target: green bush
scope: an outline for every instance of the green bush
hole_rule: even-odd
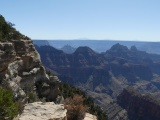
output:
[[[18,105],[17,103],[13,101],[13,96],[12,91],[8,90],[7,90],[0,88],[0,120],[10,120],[14,118],[18,113]]]

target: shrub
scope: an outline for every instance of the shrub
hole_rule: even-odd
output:
[[[14,115],[15,117],[18,113],[18,105],[17,103],[13,101],[13,96],[12,91],[8,90],[7,90],[0,88],[0,120],[6,120],[6,119],[10,120],[14,118]]]
[[[60,96],[61,94],[65,99],[69,97],[71,98],[75,98],[73,96],[77,94],[81,96],[83,99],[83,103],[86,107],[87,105],[87,112],[88,112],[92,114],[97,116],[97,120],[108,120],[108,116],[106,114],[99,106],[95,105],[93,99],[85,94],[84,92],[79,89],[72,86],[66,83],[61,83],[60,86],[60,94],[61,92]],[[70,102],[69,99],[68,102]],[[66,100],[65,101],[66,103]]]
[[[73,98],[69,98],[65,99],[65,103],[64,101],[65,105],[66,110],[67,108],[67,119],[70,120],[82,120],[84,118],[86,110],[86,108],[83,104],[83,100],[84,100],[82,96],[78,95],[74,95]]]

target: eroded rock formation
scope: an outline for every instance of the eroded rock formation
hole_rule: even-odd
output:
[[[0,70],[1,86],[4,87],[8,87],[13,90],[14,96],[14,97],[20,99],[20,98],[25,99],[26,95],[25,91],[24,93],[24,88],[33,86],[36,81],[42,81],[40,80],[47,81],[49,80],[45,72],[45,70],[41,63],[39,54],[38,53],[33,45],[31,40],[13,40],[9,42],[1,42],[0,45]]]

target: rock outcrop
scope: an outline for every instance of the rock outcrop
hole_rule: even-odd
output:
[[[159,120],[160,118],[160,103],[157,101],[153,99],[154,98],[148,95],[149,96],[143,96],[139,93],[137,92],[132,88],[126,88],[128,89],[124,89],[122,93],[118,96],[118,104],[120,105],[127,110],[129,119],[132,120]]]
[[[67,120],[67,116],[66,115],[67,111],[68,110],[64,109],[64,105],[62,104],[55,104],[52,102],[48,102],[44,103],[40,102],[34,102],[36,103],[32,103],[26,104],[26,105],[23,112],[20,116],[18,120]]]
[[[86,112],[84,120],[97,120],[97,117],[94,115],[87,113]]]
[[[42,65],[39,54],[38,53],[33,45],[31,40],[12,40],[8,42],[0,42],[0,70],[1,86],[4,87],[9,87],[13,91],[15,99],[19,99],[21,98],[25,100],[26,96],[25,90],[24,92],[25,87],[29,87],[33,86],[36,81],[45,81],[49,80],[45,72],[45,70],[43,66]]]

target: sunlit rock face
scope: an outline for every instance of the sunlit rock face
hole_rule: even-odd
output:
[[[3,87],[7,87],[11,88],[14,94],[14,97],[20,99],[20,98],[25,99],[26,95],[23,89],[27,86],[32,86],[36,81],[45,80],[49,80],[47,76],[44,68],[41,63],[39,54],[38,53],[33,45],[31,40],[13,40],[9,42],[0,42],[0,70],[1,86]]]
[[[97,117],[94,115],[87,113],[86,112],[84,120],[97,120]]]
[[[64,105],[62,104],[55,104],[52,102],[44,102],[46,103],[38,102],[34,102],[36,103],[32,103],[26,104],[26,105],[23,112],[20,116],[18,120],[67,120],[67,116],[66,115],[67,111],[68,110],[64,109]]]

